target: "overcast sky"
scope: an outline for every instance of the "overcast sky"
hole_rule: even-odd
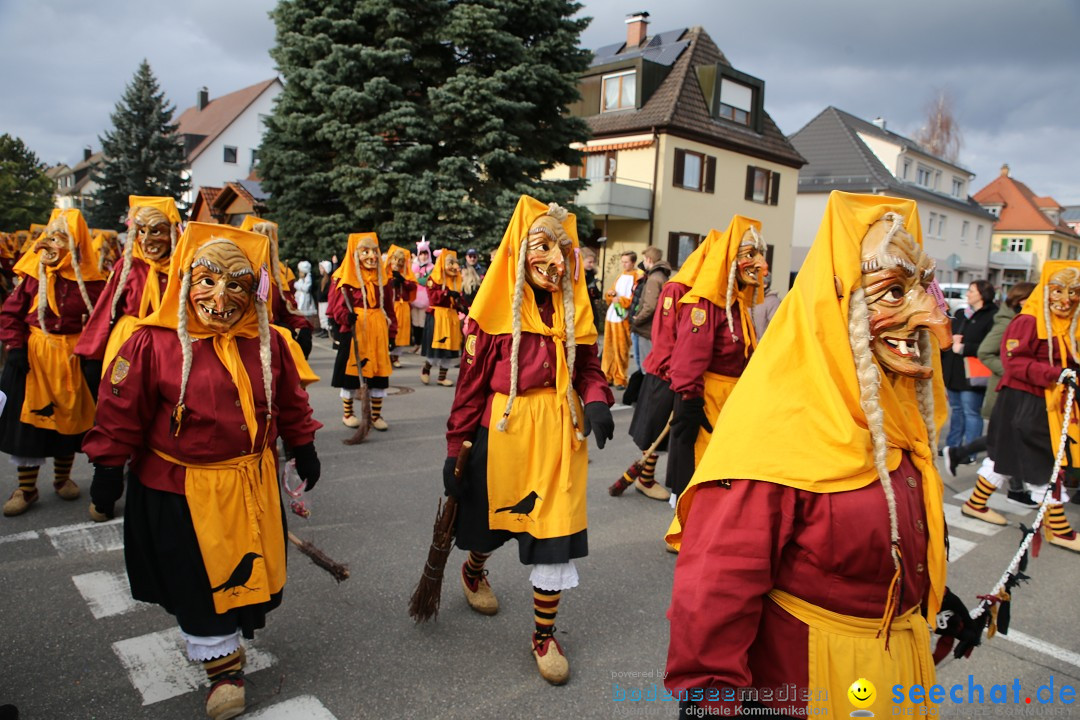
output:
[[[643,0],[586,0],[582,13],[594,19],[581,41],[590,49],[625,39],[625,14],[643,9],[651,13],[650,33],[700,24],[736,68],[766,81],[765,107],[784,133],[793,134],[829,104],[869,120],[881,115],[891,130],[910,136],[920,128],[928,101],[942,88],[952,94],[964,139],[959,163],[976,173],[975,189],[991,181],[1004,163],[1038,195],[1050,195],[1063,204],[1080,204],[1080,174],[1076,160],[1080,147],[1080,2],[1076,0],[909,0],[903,4],[857,0],[755,0],[751,2],[677,0],[651,4]],[[79,161],[84,145],[100,149],[99,135],[110,126],[109,115],[142,58],[146,57],[178,114],[194,103],[199,87],[208,86],[212,98],[274,76],[276,70],[268,54],[275,32],[267,13],[276,0],[0,0],[0,131],[20,137],[47,163]]]

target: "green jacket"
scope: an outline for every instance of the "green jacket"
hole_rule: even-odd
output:
[[[1006,329],[1017,313],[1003,303],[994,317],[992,327],[979,346],[977,354],[978,359],[989,368],[992,374],[989,379],[981,411],[982,417],[989,419],[991,415],[997,396],[997,388],[1003,376],[1003,366],[1000,355],[1002,341]]]

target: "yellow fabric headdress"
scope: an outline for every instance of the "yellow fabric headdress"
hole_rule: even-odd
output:
[[[670,278],[669,282],[675,282],[692,287],[699,273],[704,260],[714,245],[724,234],[715,229],[711,229],[704,240],[694,250],[687,258],[674,276]]]
[[[183,222],[174,199],[170,197],[158,196],[147,196],[129,195],[129,208],[131,213],[139,207],[152,207],[162,212],[172,224],[178,224]]]
[[[385,283],[383,275],[381,261],[373,271],[362,267],[359,263],[357,255],[361,242],[368,240],[373,241],[377,249],[379,245],[377,234],[373,232],[349,234],[346,256],[337,270],[333,273],[332,277],[338,280],[339,285],[346,285],[351,287],[364,289],[363,297],[364,303],[371,303],[371,307],[382,306],[382,288]]]
[[[392,277],[392,271],[390,261],[395,252],[403,252],[405,257],[404,269],[401,274],[408,281],[416,282],[417,280],[412,268],[412,255],[409,250],[393,244],[388,248],[386,255],[386,260],[384,264],[384,273],[385,277]]]
[[[716,422],[711,441],[687,491],[679,498],[676,516],[669,531],[668,541],[678,545],[697,489],[702,482],[741,479],[766,481],[816,493],[844,492],[864,487],[879,480],[873,459],[873,443],[860,399],[861,394],[849,332],[850,294],[862,284],[861,242],[869,227],[889,211],[902,215],[907,232],[921,245],[922,240],[916,205],[912,200],[833,192],[814,242],[792,288],[770,324],[770,340],[754,354]],[[883,409],[888,471],[896,470],[906,450],[923,476],[923,497],[928,523],[929,618],[937,612],[944,592],[946,567],[942,482],[935,466],[935,454],[918,406],[915,379],[902,377],[891,380],[882,372],[879,400]],[[932,382],[935,410],[935,431],[939,431],[947,411],[936,340],[931,342],[934,371]],[[783,452],[776,452],[776,438],[788,438]]]
[[[451,279],[445,275],[445,264],[449,258],[453,258],[457,261],[457,255],[456,251],[444,248],[440,251],[433,270],[429,276],[429,280],[436,285],[444,285],[446,289],[460,292],[462,288],[463,280],[460,274],[455,278]]]

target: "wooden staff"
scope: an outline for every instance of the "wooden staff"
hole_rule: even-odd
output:
[[[362,365],[358,339],[356,333],[356,324],[351,329],[351,340],[356,363],[359,386],[359,416],[360,423],[353,435],[342,442],[347,445],[356,445],[361,443],[365,440],[371,429],[371,422],[370,415],[371,411],[370,396],[362,374]],[[355,310],[344,285],[340,289],[342,293],[346,307],[351,314],[355,315]],[[366,292],[366,288],[361,288],[361,292]]]
[[[651,454],[653,454],[670,432],[674,411],[672,411],[663,429],[651,446],[643,452],[642,457],[635,461],[628,469],[625,474],[635,479],[639,477],[645,463]],[[625,481],[624,477],[620,477],[614,484],[609,487],[609,494],[613,496],[619,496],[631,485]]]

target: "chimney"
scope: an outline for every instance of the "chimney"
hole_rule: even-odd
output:
[[[1002,177],[1009,177],[1010,169],[1008,164],[1002,164],[1000,174]]]
[[[197,103],[198,110],[203,110],[209,104],[208,88],[205,86],[200,89],[198,94]]]
[[[626,48],[627,50],[639,47],[644,41],[647,35],[647,31],[649,12],[638,12],[627,16],[626,22],[627,26],[627,35]]]
[[[83,150],[83,158],[84,162],[89,161],[93,153],[91,146],[85,146]]]
[[[886,120],[880,116],[875,118],[872,122],[876,126],[882,130],[886,130]]]

